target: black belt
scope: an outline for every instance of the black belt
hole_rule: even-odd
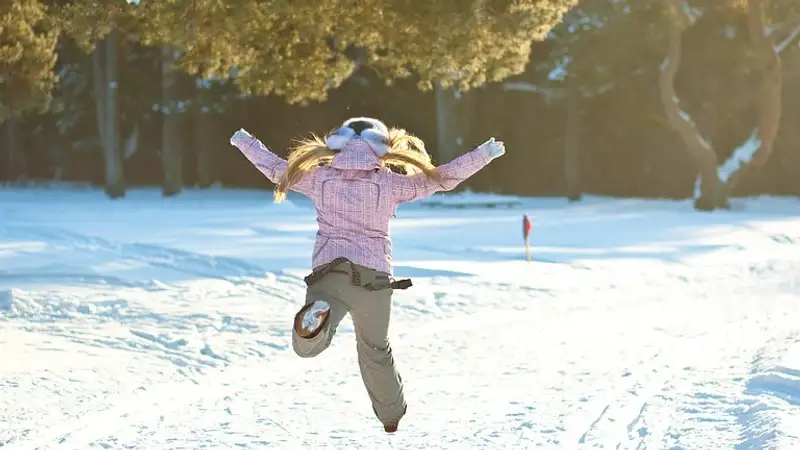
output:
[[[398,289],[403,290],[407,289],[413,285],[411,279],[406,279],[396,280],[392,279],[387,285],[379,288],[374,286],[370,283],[363,285],[361,279],[361,274],[352,262],[346,258],[337,258],[332,261],[322,266],[304,278],[305,283],[310,286],[320,281],[329,273],[347,273],[339,270],[334,270],[335,267],[343,263],[348,263],[351,267],[351,281],[353,285],[361,287],[368,290]]]

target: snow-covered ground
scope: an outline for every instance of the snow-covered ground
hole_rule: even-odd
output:
[[[686,202],[590,198],[577,205],[558,199],[517,199],[496,209],[445,208],[411,204],[400,209],[393,225],[397,277],[412,276],[414,288],[396,292],[391,333],[395,358],[404,380],[409,410],[397,434],[387,436],[373,416],[357,368],[352,324],[346,317],[331,347],[316,359],[299,359],[290,349],[290,320],[302,300],[315,228],[313,209],[302,199],[274,206],[269,191],[190,191],[177,198],[161,199],[157,190],[137,190],[114,202],[91,190],[0,190],[0,446],[3,450],[40,448],[173,449],[271,448],[408,449],[646,448],[651,449],[800,449],[800,199],[761,198],[735,201],[736,212],[698,213]],[[532,218],[532,262],[525,263],[521,232],[523,213]],[[462,204],[478,195],[435,198]]]

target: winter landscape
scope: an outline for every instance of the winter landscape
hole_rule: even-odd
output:
[[[188,191],[178,198],[162,198],[157,190],[133,189],[124,200],[109,201],[100,190],[74,189],[4,189],[0,193],[0,441],[2,449],[213,449],[230,448],[453,449],[602,448],[637,449],[791,449],[800,447],[800,251],[800,200],[766,197],[733,200],[731,212],[697,213],[688,201],[627,200],[591,196],[574,205],[561,199],[503,197],[465,193],[443,195],[401,207],[393,224],[396,276],[413,278],[413,288],[395,293],[390,336],[410,407],[397,433],[388,436],[373,417],[356,364],[351,324],[346,317],[330,349],[315,359],[299,359],[289,347],[291,319],[302,299],[316,224],[313,208],[304,197],[291,196],[288,203],[273,205],[268,191],[226,190]],[[524,214],[532,219],[531,262],[525,262],[521,222]],[[492,210],[470,204],[505,203]]]
[[[169,0],[1,0],[0,5],[0,450],[357,449],[800,450],[800,89],[800,0],[377,0],[363,1]],[[312,269],[343,256],[360,261],[369,275],[393,266],[397,279],[412,278],[412,288],[388,293],[361,290],[342,274],[323,280],[309,296],[324,322],[306,317],[292,325],[308,291],[303,279]],[[315,358],[299,358],[292,344],[308,357],[345,304],[355,313],[341,323],[330,347]],[[405,201],[391,221],[391,244],[385,224],[399,201]],[[317,204],[324,235],[316,248]],[[272,201],[290,188],[295,189],[283,204]],[[454,190],[427,197],[437,184]],[[404,397],[409,410],[396,427]]]

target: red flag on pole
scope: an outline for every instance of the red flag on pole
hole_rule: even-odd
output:
[[[530,261],[529,237],[532,226],[530,221],[527,215],[523,215],[523,234],[525,245],[525,251],[526,261]]]
[[[527,240],[532,227],[531,223],[527,215],[523,215],[523,237]]]

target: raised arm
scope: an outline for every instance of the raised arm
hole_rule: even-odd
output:
[[[238,148],[245,157],[268,179],[276,185],[287,169],[287,162],[273,153],[259,140],[248,133],[248,132],[240,128],[230,139],[230,143]],[[311,171],[300,180],[289,188],[307,196],[311,196],[313,189],[315,171]]]
[[[447,191],[451,190],[486,166],[494,159],[505,153],[503,141],[496,141],[492,138],[473,150],[456,158],[450,162],[437,167],[436,171],[442,176],[442,184],[421,173],[410,176],[399,174],[391,174],[393,196],[397,202],[407,202],[414,201],[428,197],[436,192]]]

